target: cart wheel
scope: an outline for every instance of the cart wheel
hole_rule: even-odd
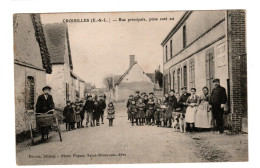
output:
[[[59,118],[56,118],[56,122],[57,130],[59,134],[60,141],[62,141],[61,133],[59,124],[58,119]]]
[[[32,146],[34,143],[34,138],[33,133],[32,124],[30,122],[30,130],[31,140]]]

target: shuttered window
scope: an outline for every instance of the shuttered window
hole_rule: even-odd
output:
[[[187,87],[187,67],[186,64],[183,68],[183,85]]]
[[[212,49],[213,50],[209,50],[206,54],[206,78],[207,82],[206,80],[207,83],[206,84],[210,91],[214,88],[213,83],[215,71],[214,66],[215,66],[214,63],[214,50]]]
[[[35,91],[35,80],[33,76],[29,76],[27,77],[26,88],[26,109],[29,110],[33,110],[34,108]]]
[[[194,60],[190,60],[189,66],[189,70],[190,82],[190,88],[196,87],[195,86],[195,67]]]

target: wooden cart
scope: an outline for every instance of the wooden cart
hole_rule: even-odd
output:
[[[61,142],[62,140],[60,128],[59,121],[56,115],[55,115],[53,110],[52,110],[45,113],[34,113],[34,115],[36,118],[36,129],[33,129],[32,123],[31,125],[30,123],[30,128],[31,138],[32,144],[34,144],[34,140],[36,133],[36,132],[41,133],[41,130],[44,130],[44,137],[46,137],[46,139],[49,139],[48,135],[50,130],[51,131],[53,130],[57,132],[58,132],[59,136]]]

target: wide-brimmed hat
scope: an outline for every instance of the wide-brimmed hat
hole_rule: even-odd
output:
[[[43,92],[46,88],[47,89],[51,90],[51,87],[49,86],[44,86],[42,89]]]

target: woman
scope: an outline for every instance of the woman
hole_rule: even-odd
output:
[[[186,111],[185,122],[186,120],[187,125],[190,129],[191,132],[194,131],[195,115],[197,108],[199,104],[199,98],[196,94],[196,90],[195,88],[191,88],[191,96],[187,99],[186,103],[188,106],[188,107]]]
[[[211,128],[213,127],[213,123],[212,112],[210,108],[209,102],[210,94],[209,96],[209,91],[207,87],[203,87],[202,92],[203,90],[203,95],[201,95],[199,100],[200,104],[198,107],[198,109],[195,116],[195,127],[198,128]]]

